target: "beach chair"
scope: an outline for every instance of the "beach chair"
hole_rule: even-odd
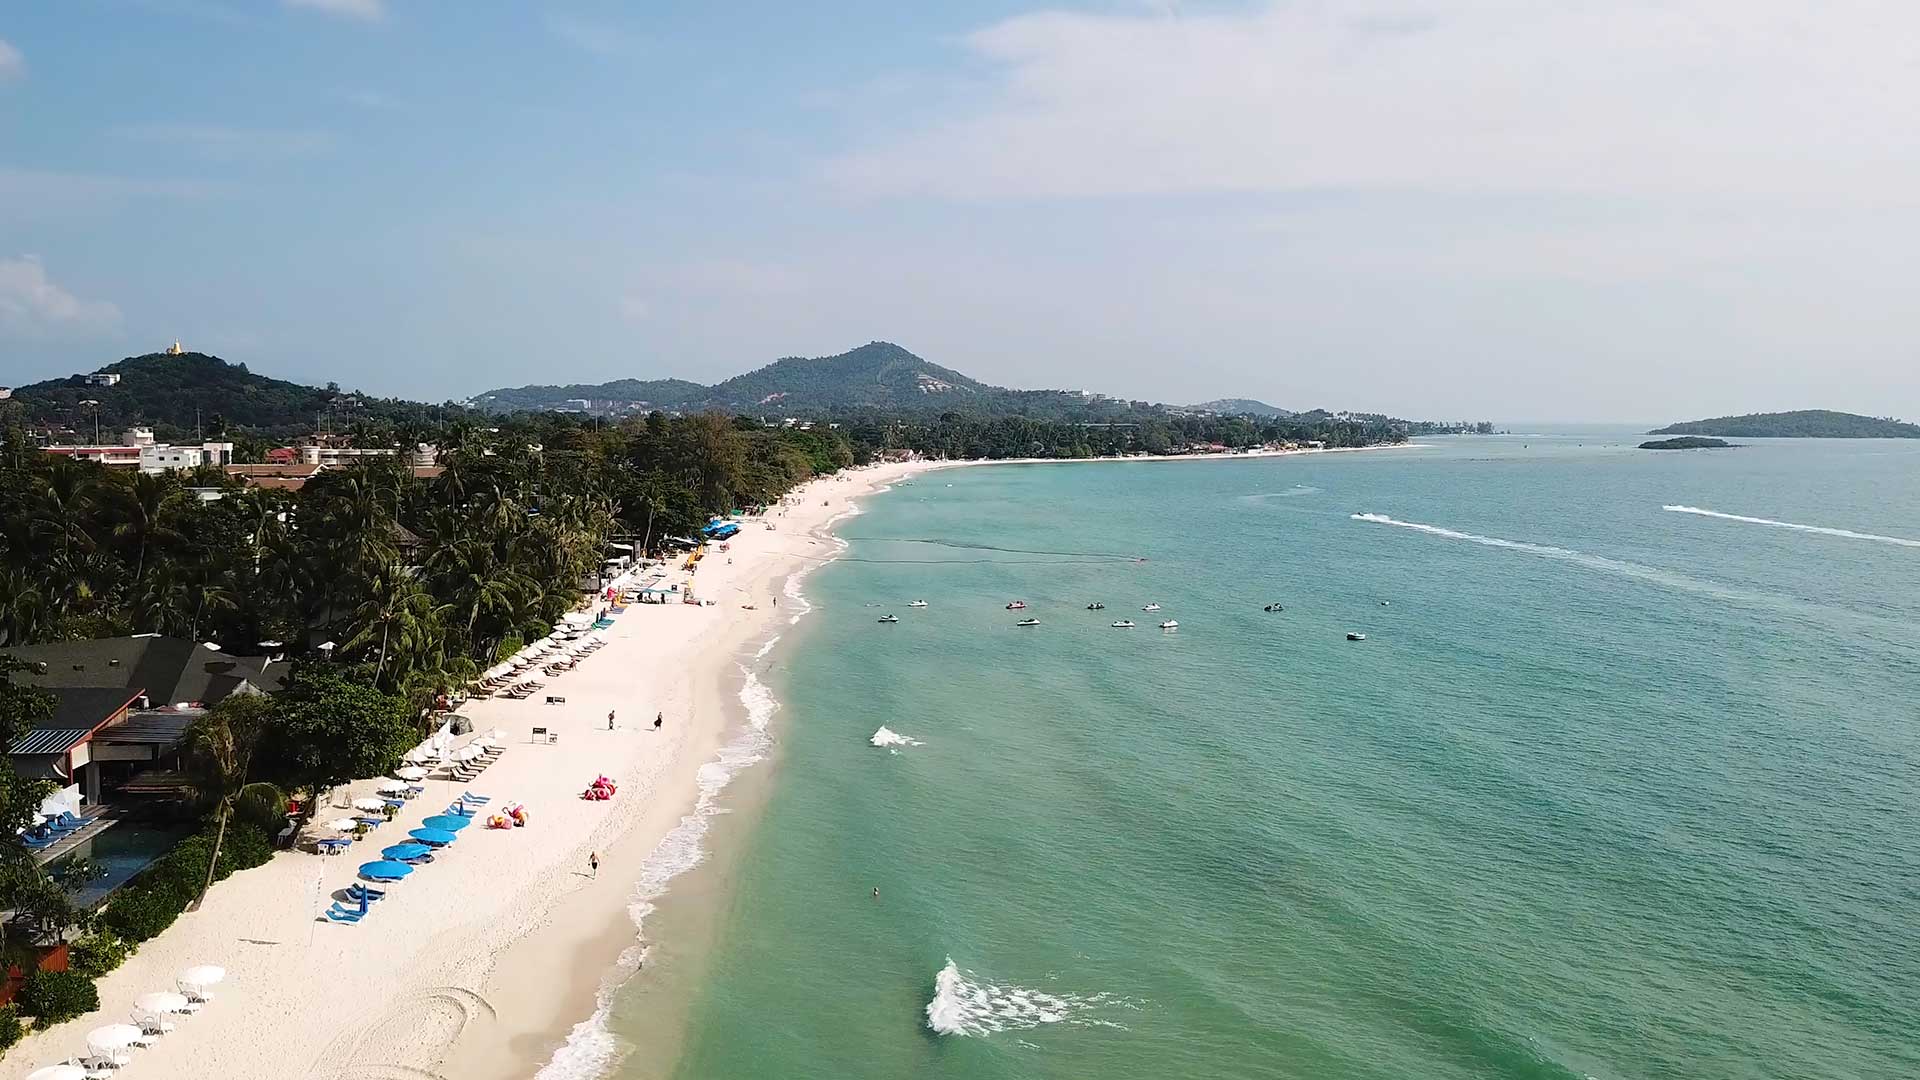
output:
[[[332,922],[350,925],[356,924],[364,918],[355,911],[350,911],[334,908],[330,908],[326,913],[326,918]]]
[[[351,899],[358,900],[363,894],[370,902],[382,899],[386,896],[385,891],[376,887],[370,887],[357,882],[348,886],[345,891]]]
[[[474,804],[484,804],[491,801],[490,797],[469,792],[461,794],[460,799],[462,802]]]

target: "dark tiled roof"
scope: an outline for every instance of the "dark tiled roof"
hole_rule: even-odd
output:
[[[179,702],[215,703],[246,681],[264,690],[272,690],[285,669],[268,673],[269,658],[238,656],[202,647],[186,640],[148,635],[5,648],[4,652],[31,666],[13,677],[22,683],[51,689],[116,687],[145,692],[154,706]],[[30,665],[45,664],[44,673]]]
[[[125,688],[62,687],[49,689],[57,700],[52,717],[44,724],[35,728],[8,747],[8,753],[16,755],[61,754],[86,738],[101,724],[126,708],[137,692]]]

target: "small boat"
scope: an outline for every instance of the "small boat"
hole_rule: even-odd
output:
[[[1382,600],[1378,603],[1383,607],[1390,606],[1390,601],[1386,600]]]
[[[1134,628],[1136,624],[1130,620],[1120,620],[1112,623],[1111,628]]]
[[[1027,605],[1023,600],[1015,600],[1005,605],[1006,610],[1022,610],[1026,609]]]
[[[1280,612],[1284,610],[1283,606],[1278,603],[1270,603],[1263,608],[1263,611],[1270,613]]]
[[[1360,642],[1367,640],[1366,634],[1362,633],[1350,632],[1345,635],[1347,641]]]
[[[1027,618],[1019,621],[1016,625],[1020,627],[1030,627],[1039,625],[1039,620],[1036,618]]]
[[[1087,605],[1086,610],[1093,611],[1105,610],[1106,606],[1103,602],[1095,602]]]
[[[1155,601],[1146,605],[1142,608],[1143,612],[1156,612],[1161,610],[1161,605]]]
[[[1172,620],[1167,620],[1159,623],[1159,628],[1163,630],[1175,630],[1179,628],[1179,622]]]
[[[916,600],[909,603],[909,608],[925,608],[929,607],[928,601],[923,600]]]
[[[889,614],[881,617],[877,620],[879,623],[888,624],[897,623],[900,621],[896,615]]]

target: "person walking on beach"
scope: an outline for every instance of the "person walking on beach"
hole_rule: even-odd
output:
[[[597,852],[592,852],[589,857],[589,861],[591,876],[597,879],[597,873],[599,862]]]
[[[653,724],[653,728],[657,731],[661,730],[663,723],[663,712],[657,713],[656,718]]]
[[[615,730],[615,711],[610,709],[608,716],[608,730],[611,731]]]

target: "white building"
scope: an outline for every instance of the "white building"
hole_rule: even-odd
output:
[[[175,446],[164,444],[147,444],[139,448],[139,470],[145,474],[194,469],[206,465],[222,466],[231,463],[234,447],[231,442],[208,442],[198,446]]]
[[[11,398],[13,392],[11,387],[4,386],[0,386],[0,400],[6,400]]]
[[[86,384],[96,386],[115,386],[121,381],[121,374],[110,372],[100,372],[84,376]]]
[[[349,465],[362,458],[392,456],[398,452],[392,448],[356,448],[307,445],[298,448],[301,463],[310,465],[337,466]]]

